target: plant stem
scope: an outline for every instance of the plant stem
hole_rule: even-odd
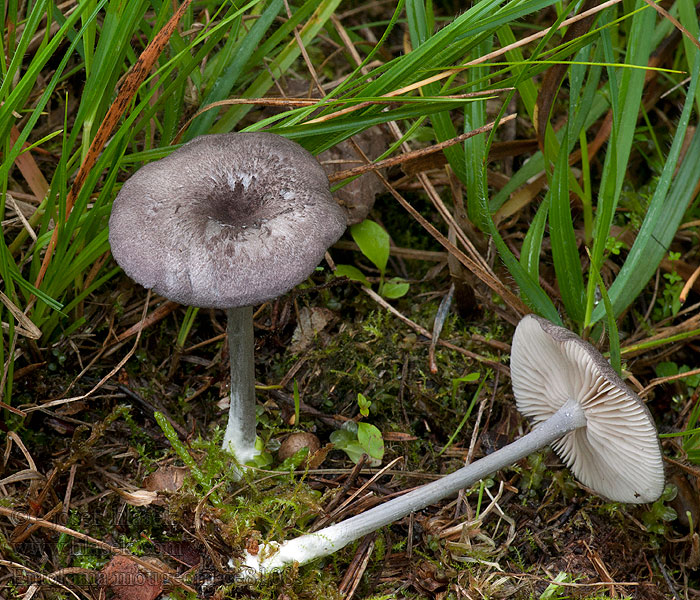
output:
[[[253,310],[251,306],[227,309],[228,322],[227,333],[230,368],[230,401],[229,416],[223,442],[223,449],[232,453],[240,464],[244,464],[259,454],[255,447],[256,431],[254,351]]]
[[[332,554],[351,542],[427,506],[455,493],[462,488],[468,487],[492,473],[521,459],[559,439],[569,432],[587,425],[583,410],[575,400],[569,400],[551,417],[536,427],[533,431],[501,449],[461,469],[365,512],[311,534],[307,534],[278,545],[274,544],[267,548],[262,548],[257,556],[247,555],[244,568],[247,572],[243,576],[254,576],[276,571],[291,563],[303,564],[320,557]]]
[[[193,477],[205,491],[211,489],[212,484],[208,477],[206,477],[179,438],[172,425],[160,411],[154,411],[154,418],[175,451],[182,461],[190,470]],[[216,492],[212,492],[210,496],[212,502],[215,506],[219,506],[221,502]]]

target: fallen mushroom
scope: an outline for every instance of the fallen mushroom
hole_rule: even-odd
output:
[[[650,414],[641,400],[629,389],[595,348],[569,331],[535,315],[527,315],[518,325],[513,340],[511,358],[511,378],[518,409],[535,422],[534,430],[514,442],[459,470],[358,515],[315,532],[278,544],[274,542],[262,547],[256,555],[246,554],[243,563],[243,577],[252,578],[280,569],[292,563],[302,564],[337,551],[352,541],[454,493],[550,444],[580,481],[602,496],[614,501],[633,503],[652,502],[660,496],[664,486],[663,464],[656,430]]]
[[[226,309],[231,376],[229,417],[222,446],[244,464],[256,456],[255,433],[254,348],[252,306],[282,295],[308,277],[321,260],[326,250],[342,236],[346,226],[344,211],[333,201],[325,172],[313,156],[297,144],[278,135],[260,132],[198,136],[166,157],[142,167],[124,183],[115,200],[110,219],[110,242],[115,260],[133,280],[171,300],[190,306]]]

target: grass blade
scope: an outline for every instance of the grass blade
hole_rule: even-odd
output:
[[[601,268],[610,229],[620,196],[635,133],[644,83],[645,73],[641,69],[623,69],[618,83],[619,92],[612,99],[618,99],[618,105],[613,105],[613,127],[603,169],[594,225],[594,241],[591,256],[591,269]],[[629,35],[635,42],[628,47],[627,64],[646,66],[651,52],[651,36],[647,34],[654,26],[655,12],[648,8],[633,15]],[[586,311],[584,325],[589,326],[595,297],[596,283],[596,276],[589,276],[587,288]],[[642,0],[635,2],[636,7],[646,6]]]
[[[570,206],[568,153],[562,148],[559,153],[552,178],[550,189],[549,233],[552,247],[552,256],[560,293],[568,314],[574,321],[583,322],[585,307],[585,290],[577,242],[573,224]],[[564,135],[564,140],[567,141],[568,136]],[[567,148],[568,143],[562,145]]]
[[[672,185],[671,181],[676,167],[691,115],[700,76],[700,51],[694,48],[694,60],[693,71],[684,106],[671,147],[660,179],[648,208],[641,228],[619,274],[608,291],[615,315],[619,315],[637,296],[652,276],[671,243],[700,178],[700,170],[697,166],[700,162],[700,130],[696,130],[681,166]],[[593,312],[590,323],[594,323],[603,316],[602,307],[598,306]]]

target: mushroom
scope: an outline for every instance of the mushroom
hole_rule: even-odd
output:
[[[272,542],[255,555],[247,554],[243,560],[244,576],[249,578],[277,570],[294,562],[302,564],[337,551],[346,544],[454,493],[550,444],[579,479],[595,492],[614,501],[633,503],[653,502],[661,495],[664,485],[663,463],[655,426],[645,405],[624,383],[601,354],[592,346],[569,331],[537,316],[527,315],[518,325],[513,340],[511,358],[511,378],[518,409],[534,421],[534,430],[514,442],[461,469],[342,522],[279,544]]]
[[[342,236],[346,226],[344,211],[332,200],[327,175],[314,157],[298,144],[274,134],[261,132],[208,135],[195,138],[164,158],[142,167],[124,183],[114,202],[109,224],[111,249],[115,260],[133,280],[173,301],[190,306],[226,309],[231,378],[229,416],[222,447],[233,453],[241,465],[256,457],[255,432],[254,348],[252,306],[282,295],[307,278],[325,255],[326,250]]]

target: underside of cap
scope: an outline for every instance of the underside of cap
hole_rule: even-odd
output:
[[[346,227],[345,214],[331,196],[328,179],[323,169],[312,155],[296,143],[274,134],[259,132],[200,136],[189,142],[163,159],[146,165],[125,182],[114,203],[110,220],[110,241],[114,258],[128,275],[143,286],[179,303],[200,307],[229,308],[256,304],[280,296],[307,278],[322,259],[326,250],[341,237]]]
[[[520,321],[513,339],[511,357],[511,375],[513,389],[519,411],[533,420],[535,426],[550,417],[571,397],[584,408],[587,422],[586,426],[569,433],[552,445],[554,449],[579,480],[599,494],[611,500],[632,503],[652,502],[661,495],[664,485],[663,462],[656,429],[649,411],[639,397],[630,390],[600,353],[592,346],[571,332],[535,315],[528,315]]]

